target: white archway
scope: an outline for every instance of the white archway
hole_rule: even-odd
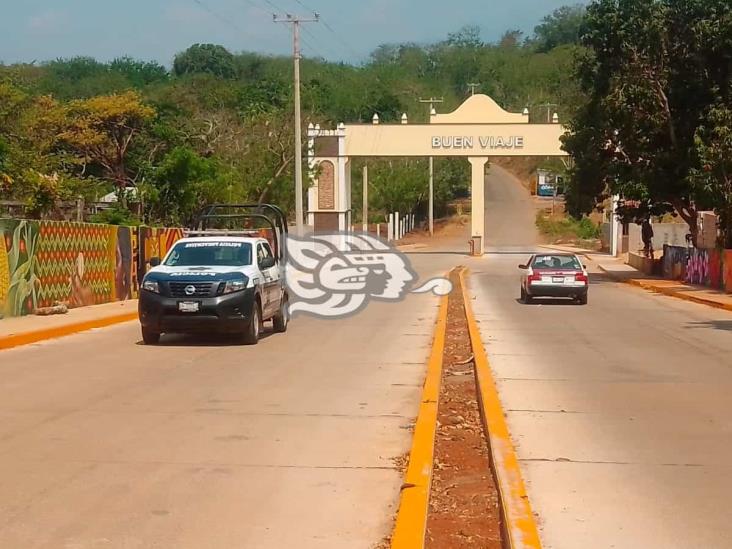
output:
[[[351,157],[424,157],[453,156],[466,157],[471,165],[471,198],[472,204],[471,229],[477,255],[482,255],[484,243],[484,175],[486,163],[491,156],[566,156],[559,139],[567,129],[557,123],[547,124],[529,124],[528,114],[506,112],[489,96],[477,94],[467,99],[460,107],[451,113],[431,115],[429,124],[340,124],[335,130],[325,130],[317,126],[308,128],[308,157],[312,185],[308,192],[308,223],[317,230],[347,230],[351,225]],[[319,170],[320,164],[332,163],[334,169]],[[328,194],[328,200],[322,200],[321,193]]]

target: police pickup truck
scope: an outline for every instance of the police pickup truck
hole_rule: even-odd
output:
[[[144,344],[158,344],[162,333],[218,333],[237,334],[245,344],[257,344],[264,321],[272,320],[274,332],[285,332],[289,322],[288,298],[284,282],[283,252],[281,243],[286,224],[272,224],[270,235],[275,235],[275,252],[267,239],[257,235],[257,231],[209,230],[205,229],[190,231],[174,245],[161,261],[153,257],[151,261],[152,268],[145,276],[140,287],[139,313]],[[242,214],[222,214],[226,217],[250,217]],[[203,216],[207,222],[214,216]],[[253,217],[267,218],[259,213]]]

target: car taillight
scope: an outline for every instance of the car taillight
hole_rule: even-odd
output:
[[[588,284],[589,280],[587,275],[584,273],[576,273],[575,276],[575,281],[577,282],[581,282],[585,284]]]
[[[527,282],[541,281],[542,278],[540,274],[533,271],[531,271],[528,276],[527,280],[529,281]]]

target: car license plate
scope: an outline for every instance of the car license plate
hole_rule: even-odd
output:
[[[200,307],[199,302],[179,302],[178,307],[180,312],[189,313],[194,313],[199,311]]]
[[[556,276],[552,277],[552,282],[555,283],[563,283],[565,282],[565,278],[562,276]]]

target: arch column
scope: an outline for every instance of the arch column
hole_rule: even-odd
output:
[[[351,159],[345,155],[345,129],[342,124],[335,130],[322,130],[318,125],[308,127],[308,161],[310,185],[308,189],[307,223],[314,232],[348,231],[351,223]]]
[[[488,157],[468,157],[471,167],[471,236],[475,244],[473,255],[483,256],[485,243],[485,199],[484,195],[485,183],[485,167]]]

